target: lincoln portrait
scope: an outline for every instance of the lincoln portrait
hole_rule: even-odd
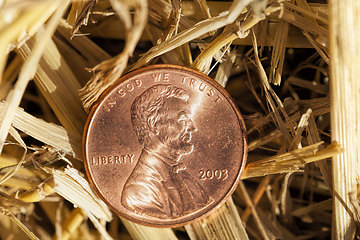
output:
[[[191,118],[189,100],[189,94],[181,88],[176,87],[169,84],[157,84],[147,89],[134,99],[131,108],[131,120],[132,126],[143,148],[135,167],[126,182],[123,189],[121,199],[122,205],[126,208],[138,214],[150,216],[163,219],[168,218],[176,218],[185,215],[201,208],[208,204],[210,200],[205,190],[197,179],[191,176],[186,169],[186,163],[181,162],[182,156],[191,154],[194,150],[194,146],[192,142],[192,133],[198,129]]]

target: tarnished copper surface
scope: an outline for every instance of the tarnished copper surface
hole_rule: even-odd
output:
[[[236,187],[245,164],[247,153],[244,123],[240,114],[226,91],[219,85],[207,76],[194,70],[182,67],[169,65],[154,65],[130,73],[123,77],[101,97],[90,113],[85,130],[83,142],[83,153],[87,174],[92,184],[102,199],[116,212],[123,217],[141,224],[158,227],[171,227],[183,225],[209,213],[221,205],[229,197]]]

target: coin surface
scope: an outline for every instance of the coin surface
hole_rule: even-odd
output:
[[[246,161],[247,151],[245,126],[242,117],[227,92],[211,78],[197,71],[183,67],[171,65],[154,65],[130,73],[120,78],[116,84],[104,93],[91,110],[85,129],[83,140],[83,154],[87,175],[97,193],[116,213],[125,218],[144,225],[159,227],[170,227],[181,226],[210,213],[222,204],[235,190]]]

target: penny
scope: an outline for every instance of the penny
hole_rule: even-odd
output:
[[[87,175],[96,192],[116,213],[125,218],[144,225],[158,227],[172,227],[184,225],[208,214],[218,208],[235,190],[246,161],[247,151],[245,126],[242,117],[227,92],[211,78],[197,71],[183,67],[170,65],[154,65],[130,73],[120,78],[115,85],[105,92],[91,110],[85,129],[83,141],[83,154]]]

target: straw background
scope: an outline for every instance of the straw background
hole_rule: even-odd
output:
[[[360,58],[360,3],[356,0],[341,1],[337,0],[245,0],[223,1],[197,0],[191,1],[165,0],[9,0],[0,2],[0,162],[0,239],[229,239],[359,239],[358,230],[360,219],[359,188],[360,170],[360,84],[358,73]],[[249,153],[246,167],[239,185],[231,198],[219,209],[209,216],[186,226],[172,229],[145,227],[117,217],[94,193],[86,177],[82,160],[81,140],[88,111],[101,94],[121,76],[132,70],[158,63],[178,64],[199,70],[219,82],[231,95],[242,113],[246,123]]]

